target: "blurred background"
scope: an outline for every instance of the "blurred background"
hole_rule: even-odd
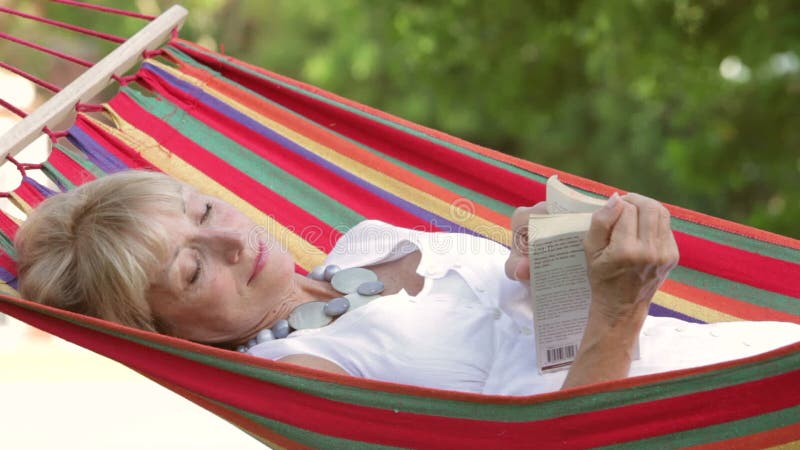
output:
[[[450,1],[392,0],[183,0],[190,13],[181,37],[405,118],[491,148],[670,203],[800,239],[800,45],[800,4],[795,0],[615,0],[582,2],[555,0]],[[0,448],[255,448],[253,439],[127,369],[0,316]],[[95,62],[116,45],[0,12],[0,31]],[[0,0],[0,5],[128,38],[145,24],[140,20],[75,8],[41,0]],[[0,38],[0,60],[62,87],[82,73],[83,68]],[[0,97],[29,113],[50,95],[27,81],[0,68]],[[175,2],[163,0],[93,0],[97,4],[157,15]],[[18,174],[7,164],[0,168],[0,190],[12,189]],[[34,161],[46,158],[48,142],[42,138],[23,159]],[[16,122],[16,116],[0,108],[0,133]]]

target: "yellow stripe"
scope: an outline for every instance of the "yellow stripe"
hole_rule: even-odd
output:
[[[796,440],[796,441],[789,442],[784,444],[782,444],[775,446],[769,447],[766,449],[773,450],[795,450],[800,449],[800,440]]]
[[[32,211],[33,207],[19,196],[16,192],[11,192],[9,198],[12,203],[25,214],[28,215]],[[14,220],[19,226],[20,222],[16,218],[6,215]]]
[[[200,88],[254,120],[348,172],[376,186],[426,210],[506,245],[511,245],[511,232],[507,229],[487,220],[460,206],[446,202],[428,193],[390,177],[288,128],[264,115],[251,109],[209,86],[201,80],[153,60],[153,63],[177,78]]]
[[[162,146],[150,136],[130,124],[120,117],[108,104],[107,109],[118,128],[111,127],[94,120],[95,124],[124,142],[165,173],[175,178],[191,185],[203,193],[217,197],[231,204],[270,234],[276,238],[280,244],[288,248],[299,265],[307,270],[320,265],[325,257],[325,253],[301,237],[214,180]]]
[[[689,300],[669,294],[663,291],[658,291],[652,301],[659,305],[682,314],[689,316],[708,323],[716,322],[737,321],[743,320],[741,318],[720,312],[704,306],[693,303]]]
[[[0,282],[0,293],[6,295],[14,297],[20,297],[20,296],[19,292],[18,292],[9,285],[3,282]]]

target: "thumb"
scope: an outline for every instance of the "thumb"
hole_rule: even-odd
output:
[[[590,227],[586,235],[584,242],[584,247],[587,255],[593,255],[605,248],[609,242],[612,230],[619,218],[623,209],[621,203],[619,195],[615,192],[608,200],[604,206],[593,213]]]
[[[527,257],[521,259],[517,264],[514,271],[514,275],[516,280],[521,281],[530,281],[530,262]]]

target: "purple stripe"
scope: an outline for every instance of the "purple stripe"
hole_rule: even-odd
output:
[[[670,317],[675,318],[689,322],[696,323],[707,323],[698,319],[675,311],[654,303],[651,303],[649,311],[649,315],[660,317]]]
[[[23,182],[33,186],[34,189],[45,197],[49,197],[53,195],[58,193],[58,191],[51,190],[38,182],[34,179],[27,176],[24,176]]]
[[[17,289],[17,283],[16,276],[11,273],[4,268],[0,267],[0,281],[4,282],[15,289]]]
[[[291,151],[297,155],[376,195],[391,204],[405,210],[421,219],[427,223],[435,225],[444,231],[460,232],[474,235],[478,234],[442,217],[425,210],[418,206],[378,187],[339,167],[247,116],[215,97],[204,92],[198,87],[177,78],[159,68],[146,63],[142,67],[157,75],[177,88],[250,129],[267,139]]]
[[[69,130],[68,140],[79,148],[88,156],[89,160],[105,172],[110,173],[131,169],[129,167],[99,144],[77,125],[73,125]]]

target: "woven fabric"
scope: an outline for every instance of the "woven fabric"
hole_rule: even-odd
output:
[[[467,143],[177,39],[165,47],[162,57],[145,61],[135,78],[106,105],[113,127],[79,114],[68,137],[83,153],[57,147],[43,169],[63,190],[126,167],[160,170],[232,203],[293,250],[301,274],[320,263],[342,232],[368,217],[416,229],[475,233],[508,245],[507,221],[514,207],[543,200],[545,178],[557,173],[563,181],[592,195],[608,195],[617,189]],[[441,448],[561,446],[572,447],[774,446],[800,441],[800,343],[741,361],[624,380],[531,397],[494,397],[430,390],[322,373],[140,331],[3,296],[0,310],[128,365],[212,411],[274,447],[359,448],[363,446]],[[735,320],[800,320],[800,254],[800,242],[669,205],[682,261],[656,296],[651,313],[700,322]],[[13,292],[15,277],[11,240],[18,225],[14,219],[0,215],[0,279],[3,292]],[[27,177],[10,198],[25,211],[52,194]]]

